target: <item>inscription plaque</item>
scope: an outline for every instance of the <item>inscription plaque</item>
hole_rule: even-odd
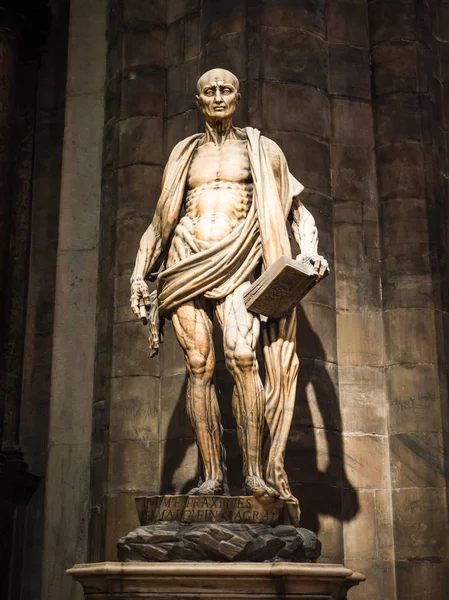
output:
[[[140,496],[135,499],[140,522],[142,526],[161,521],[177,521],[187,523],[209,522],[214,523],[224,522],[233,523],[258,523],[275,525],[284,522],[285,501],[281,500],[265,500],[261,502],[254,496],[211,496],[176,495]]]

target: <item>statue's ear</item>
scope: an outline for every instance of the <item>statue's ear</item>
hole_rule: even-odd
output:
[[[196,106],[201,109],[202,106],[201,105],[200,99],[199,95],[196,95],[195,98]]]
[[[236,104],[238,104],[239,103],[241,98],[241,94],[239,92],[236,97]]]

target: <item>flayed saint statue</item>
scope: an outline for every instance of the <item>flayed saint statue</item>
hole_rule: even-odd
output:
[[[244,297],[254,280],[257,268],[265,270],[282,256],[291,257],[287,220],[301,250],[296,260],[311,263],[314,277],[319,280],[329,272],[327,262],[317,251],[318,237],[314,219],[298,198],[304,187],[290,174],[283,152],[276,144],[251,127],[241,129],[233,126],[232,118],[240,98],[238,79],[229,71],[213,68],[198,80],[196,101],[204,116],[206,131],[186,138],[174,147],[165,169],[161,193],[152,222],[142,237],[131,279],[131,307],[137,317],[148,317],[153,334],[149,341],[156,352],[159,341],[159,318],[170,317],[178,340],[184,352],[188,374],[187,409],[199,449],[203,471],[198,486],[190,493],[201,495],[222,495],[225,490],[221,422],[214,381],[215,358],[212,332],[214,314],[222,329],[226,366],[234,381],[232,403],[243,462],[243,486],[245,493],[260,498],[280,498],[295,504],[284,467],[284,454],[294,408],[298,362],[295,346],[296,330],[296,312],[294,308],[281,318],[266,318],[247,309]],[[256,354],[259,338],[262,346],[265,376],[263,385]],[[150,294],[146,282],[157,271],[157,291]]]

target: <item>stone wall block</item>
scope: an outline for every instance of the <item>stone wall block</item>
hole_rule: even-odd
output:
[[[147,66],[159,68],[165,68],[165,50],[167,33],[166,28],[162,25],[156,25],[149,30],[139,31],[133,30],[125,31],[122,36],[122,62],[121,66],[123,70]]]
[[[410,596],[416,590],[425,590],[424,598],[430,599],[449,596],[449,579],[447,576],[447,564],[443,562],[440,563],[426,560],[420,561],[401,560],[396,563],[396,576],[397,598]]]
[[[385,436],[368,434],[364,435],[359,434],[343,435],[344,460],[347,476],[349,480],[355,488],[374,489],[387,489],[387,475],[388,471],[387,464],[388,459],[387,440]]]
[[[265,82],[262,86],[262,105],[265,110],[265,128],[269,130],[303,132],[328,140],[330,136],[330,119],[328,97],[322,91],[299,84]],[[291,106],[299,106],[299,111],[292,111]]]
[[[361,146],[372,147],[374,142],[373,137],[373,126],[372,109],[371,104],[360,99],[353,99],[336,97],[332,97],[330,101],[331,102],[332,142],[336,144],[342,144],[354,146]]]
[[[118,127],[115,119],[111,119],[104,125],[103,138],[104,144],[102,158],[103,173],[102,174],[102,197],[101,201],[103,205],[109,201],[112,187],[111,183],[113,176],[113,169],[117,163],[119,148],[119,144]],[[107,194],[107,198],[103,201],[103,194]]]
[[[67,167],[67,172],[61,183],[61,193],[66,200],[64,208],[60,214],[59,247],[63,250],[75,250],[91,248],[95,246],[98,235],[98,219],[92,217],[92,207],[98,207],[100,202],[100,173],[97,167],[101,160],[101,133],[98,126],[92,127],[92,122],[103,123],[103,100],[100,95],[83,94],[70,97],[67,102],[66,111],[66,122],[77,123],[77,127],[71,127],[65,134],[64,164],[63,168]]]
[[[168,155],[177,143],[183,139],[200,131],[203,125],[203,118],[196,107],[183,113],[174,116],[167,120],[165,128],[166,132],[166,154]]]
[[[334,200],[334,221],[337,231],[340,227],[344,230],[345,225],[357,226],[360,227],[363,225],[364,211],[364,204],[358,199],[352,200],[336,198]],[[345,255],[345,259],[341,261],[344,264],[352,263],[357,264],[360,259],[360,253],[354,252],[348,250]],[[360,243],[356,246],[361,248]],[[345,250],[343,246],[341,250]]]
[[[267,131],[266,135],[280,146],[286,157],[290,170],[300,182],[304,185],[308,192],[315,191],[328,196],[330,195],[330,183],[329,178],[330,164],[329,145],[321,140],[300,133]]]
[[[138,116],[118,122],[118,131],[120,146],[118,162],[119,167],[138,164],[153,164],[165,167],[165,158],[162,151],[163,147],[163,123],[162,119],[151,117]]]
[[[203,46],[207,44],[212,40],[238,32],[244,32],[246,24],[246,4],[235,0],[230,0],[227,2],[222,2],[215,0],[203,0],[201,7],[200,19],[201,39]]]
[[[402,308],[404,309],[392,309],[385,312],[384,317],[386,337],[386,356],[387,364],[422,363],[433,363],[437,361],[435,342],[435,331],[433,311],[429,309]]]
[[[433,43],[435,43],[438,49],[439,63],[439,71],[435,74],[438,80],[445,83],[449,82],[449,42],[441,42],[437,40],[433,40]]]
[[[395,570],[395,566],[393,562],[389,561],[365,559],[351,559],[344,562],[346,567],[361,572],[367,577],[363,585],[358,589],[351,592],[352,596],[351,600],[375,600],[379,599],[386,600],[396,600],[401,597],[397,595],[396,591]]]
[[[340,254],[344,254],[344,240],[348,240],[347,235],[341,236],[340,226],[335,233],[337,258],[336,267],[336,274],[338,285],[337,310],[342,311],[354,311],[371,309],[380,310],[381,306],[381,289],[379,283],[379,267],[377,263],[370,262],[363,259],[363,255],[353,258],[353,263],[346,264],[340,261]],[[362,237],[363,231],[359,230],[356,235],[350,237],[356,242],[358,237]],[[342,226],[341,229],[349,229],[349,227]],[[362,238],[359,242],[363,242]]]
[[[167,97],[167,115],[169,118],[175,115],[195,108],[196,85],[198,78],[197,60],[191,60],[179,64],[172,67],[167,70],[167,87],[170,91]]]
[[[393,506],[396,514],[394,526],[396,559],[409,561],[414,558],[437,557],[441,560],[447,560],[448,550],[447,552],[448,539],[446,533],[446,520],[447,510],[444,490],[436,488],[414,488],[392,489]]]
[[[193,434],[189,437],[166,440],[159,441],[159,470],[161,479],[160,488],[164,493],[185,493],[189,491],[198,484],[199,469],[199,461],[197,448]]]
[[[91,2],[88,0],[77,0],[76,4],[70,6],[70,38],[76,39],[79,38],[84,38],[86,41],[96,37],[101,32],[104,30],[105,13],[106,3],[102,0],[95,2]]]
[[[138,441],[144,444],[158,440],[159,430],[158,422],[159,412],[160,379],[157,377],[140,376],[136,377],[116,377],[111,380],[111,387],[110,410],[111,418],[109,430],[109,436],[110,442],[131,441]]]
[[[299,501],[301,512],[301,526],[316,532],[322,544],[322,553],[319,561],[330,563],[343,561],[343,552],[342,495],[340,486],[293,483],[292,488],[292,493]]]
[[[158,441],[150,441],[144,442],[140,440],[138,441],[132,441],[114,442],[109,444],[109,470],[108,479],[110,492],[125,491],[143,492],[148,494],[148,491],[159,487],[158,474],[159,470],[158,465]]]
[[[161,362],[161,369],[164,376],[171,377],[175,375],[185,375],[186,371],[183,352],[176,337],[174,330],[170,321],[166,321],[164,325],[164,343],[161,345],[159,357]]]
[[[436,21],[436,28],[435,32],[438,39],[445,42],[449,42],[449,7],[447,3],[443,0],[436,3],[436,10],[437,14]]]
[[[423,134],[421,107],[422,100],[418,94],[404,93],[394,93],[379,97],[376,101],[376,139],[379,145],[401,140],[412,140],[421,141]]]
[[[137,219],[146,219],[146,226],[150,225],[153,214],[160,195],[163,171],[163,167],[159,166],[137,164],[119,169],[118,174],[118,200],[117,213],[116,217],[118,221]],[[133,244],[132,250],[136,252],[139,244]],[[120,260],[120,252],[117,259]]]
[[[441,425],[440,418],[438,414],[438,370],[436,365],[429,364],[411,365],[397,365],[390,366],[387,372],[387,382],[390,401],[390,429],[393,434],[420,431],[438,431]]]
[[[351,365],[358,366],[371,366],[378,367],[383,366],[383,360],[384,352],[383,348],[384,342],[382,332],[382,316],[380,312],[369,310],[358,312],[339,312],[337,315],[337,325],[339,352],[339,364],[343,366]]]
[[[443,488],[445,481],[445,466],[441,433],[419,431],[415,432],[394,434],[390,436],[390,452],[392,456],[392,487],[397,488],[405,488],[416,487],[427,488],[434,487]]]
[[[121,68],[121,48],[119,45],[119,39],[116,34],[113,38],[108,41],[107,49],[106,62],[106,70],[105,85],[112,79],[118,76],[120,72]]]
[[[242,32],[234,32],[221,37],[213,39],[201,48],[199,64],[199,70],[197,66],[195,85],[198,78],[201,74],[211,69],[218,67],[226,69],[235,74],[239,80],[246,79],[247,66],[246,63],[246,34]],[[243,102],[245,102],[244,97],[242,93]]]
[[[180,373],[169,376],[164,376],[161,384],[159,418],[160,422],[160,440],[170,440],[182,438],[190,438],[194,435],[187,412],[186,405],[186,397],[188,377],[186,373]]]
[[[336,356],[337,352],[336,345],[335,318],[334,309],[335,308],[309,302],[301,302],[303,313],[298,315],[298,321],[302,327],[302,335],[298,334],[297,341],[297,351],[300,358],[306,358],[326,360],[332,362],[336,362]]]
[[[372,202],[376,195],[375,182],[375,174],[374,159],[372,150],[368,148],[363,148],[356,146],[349,146],[331,145],[332,177],[332,192],[334,197],[346,200],[354,200],[362,202]]]
[[[179,19],[171,24],[167,29],[167,34],[165,50],[165,63],[167,68],[171,67],[185,60],[184,48],[185,44],[185,19]]]
[[[377,550],[376,554],[379,559],[384,560],[394,560],[394,537],[392,525],[393,522],[391,492],[388,488],[387,490],[375,490],[375,497],[376,523]]]
[[[122,73],[120,82],[121,92],[120,118],[123,119],[139,115],[160,117],[161,119],[164,115],[165,105],[165,69],[144,66],[146,67],[136,67],[131,70]]]
[[[367,3],[363,0],[335,0],[327,4],[326,12],[327,38],[330,43],[342,43],[350,45],[367,47],[369,44]]]
[[[52,416],[50,437],[51,443],[89,443],[91,432],[91,422],[85,418],[85,406],[77,400],[80,389],[86,394],[92,393],[94,362],[93,350],[95,343],[95,305],[96,287],[94,283],[97,272],[97,254],[95,250],[86,251],[64,252],[59,255],[58,270],[65,275],[59,279],[58,299],[59,307],[54,326],[55,335],[53,350],[53,379],[51,412]],[[84,369],[73,368],[74,351],[77,347],[77,358]],[[65,343],[68,336],[72,341],[71,346]],[[64,377],[55,377],[56,373],[64,373]],[[58,398],[64,398],[67,402],[59,402]],[[86,312],[90,318],[86,318]]]
[[[165,4],[167,4],[167,23],[170,24],[174,21],[181,18],[190,13],[194,12],[198,9],[200,4],[199,0],[171,0]]]
[[[323,90],[327,90],[328,82],[328,54],[325,41],[321,38],[307,32],[302,32],[292,28],[262,28],[261,35],[263,39],[262,48],[262,75],[265,80],[296,82],[312,85]]]
[[[261,12],[261,21],[262,25],[275,28],[290,27],[315,33],[324,38],[326,35],[326,27],[325,0],[308,0],[304,2],[286,2],[281,4],[274,0],[264,0],[260,8]]]
[[[51,556],[52,568],[43,570],[43,579],[41,593],[44,598],[58,598],[62,597],[74,600],[79,597],[75,582],[66,576],[65,571],[68,567],[67,560],[75,562],[86,562],[87,523],[86,504],[88,504],[90,479],[89,464],[91,447],[89,443],[80,443],[72,444],[62,443],[50,446],[47,465],[47,479],[51,476],[51,482],[60,493],[54,494],[46,493],[45,508],[46,532],[44,540],[44,556]],[[63,498],[71,501],[61,502]],[[66,476],[70,471],[70,477]]]
[[[106,124],[116,119],[120,116],[121,99],[120,88],[120,80],[118,76],[109,80],[105,85],[105,95],[104,100],[105,104],[104,111],[104,120]]]
[[[67,71],[67,95],[76,95],[82,93],[103,93],[104,66],[104,56],[105,48],[88,31],[84,31],[75,36],[71,36],[71,42],[76,48],[77,56],[76,61],[72,61],[70,67]],[[93,9],[89,6],[88,10],[90,15]],[[91,28],[86,24],[87,30]],[[103,6],[102,1],[98,5]]]
[[[377,434],[386,434],[387,425],[385,419],[386,402],[384,382],[384,373],[382,367],[352,366],[343,366],[339,365],[339,390],[341,402],[342,420],[343,431]]]
[[[382,225],[383,242],[386,253],[389,246],[399,244],[409,244],[411,249],[413,244],[425,244],[428,240],[428,226],[426,210],[426,201],[422,199],[411,198],[406,200],[391,200],[387,202],[382,202],[380,206],[380,217]],[[400,222],[401,226],[397,227]]]
[[[426,186],[424,168],[423,153],[422,148],[418,143],[408,141],[394,143],[388,144],[379,148],[377,154],[377,164],[379,176],[378,182],[380,200],[384,200],[398,198],[425,198]]]
[[[329,93],[366,99],[370,99],[371,95],[370,54],[367,49],[344,45],[329,43]]]
[[[149,216],[143,217],[134,217],[124,218],[118,221],[116,225],[116,231],[117,243],[115,255],[116,271],[116,275],[126,275],[131,276],[134,267],[136,255],[141,237],[149,224]]]
[[[320,428],[305,428],[291,430],[287,445],[285,460],[285,467],[291,483],[336,485],[341,484],[342,472],[341,468],[342,454],[341,433]]]
[[[375,501],[375,490],[359,490],[357,494],[359,507],[359,511],[355,517],[344,524],[344,548],[345,562],[354,558],[361,559],[371,558],[375,556],[377,552],[376,535],[377,531]],[[343,489],[343,505],[347,491]]]
[[[136,492],[116,491],[108,494],[107,498],[108,516],[106,527],[106,535],[104,555],[106,560],[117,561],[117,542],[119,538],[125,535],[139,526],[139,521],[135,503]],[[158,493],[158,487],[153,487],[152,489],[142,490],[145,494],[153,492]]]
[[[416,3],[412,0],[397,0],[393,3],[386,0],[371,0],[368,2],[369,12],[370,32],[373,46],[388,41],[393,41],[399,39],[415,40],[416,36],[416,18],[417,20]]]
[[[127,26],[129,28],[147,30],[152,26],[165,22],[166,8],[167,0],[152,0],[149,2],[146,0],[122,0],[123,21]],[[169,3],[175,5],[177,3],[174,1]]]
[[[148,344],[148,331],[136,318],[133,321],[115,324],[114,328],[112,377],[118,377],[126,376],[130,377],[144,375],[147,376],[159,376],[159,362],[157,358],[151,359]]]
[[[400,308],[432,308],[434,300],[434,293],[432,280],[427,273],[423,275],[418,274],[412,274],[415,263],[418,268],[425,268],[426,264],[422,264],[423,262],[422,257],[418,257],[419,264],[415,261],[409,259],[405,261],[400,260],[400,266],[395,259],[385,261],[384,266],[385,282],[383,286],[383,299],[385,310]],[[424,262],[428,263],[428,259]]]
[[[417,61],[417,43],[405,41],[401,40],[373,47],[372,52],[374,93],[376,97],[386,94],[396,92],[407,92],[411,93],[420,91],[419,75]]]

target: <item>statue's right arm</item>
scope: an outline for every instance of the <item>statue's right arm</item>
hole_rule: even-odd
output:
[[[130,301],[132,310],[137,317],[141,318],[140,306],[142,301],[146,308],[150,307],[151,303],[149,290],[145,280],[148,276],[152,268],[158,259],[162,250],[162,246],[160,228],[160,220],[157,212],[154,219],[141,238],[134,269],[130,280],[131,286],[131,296]]]

